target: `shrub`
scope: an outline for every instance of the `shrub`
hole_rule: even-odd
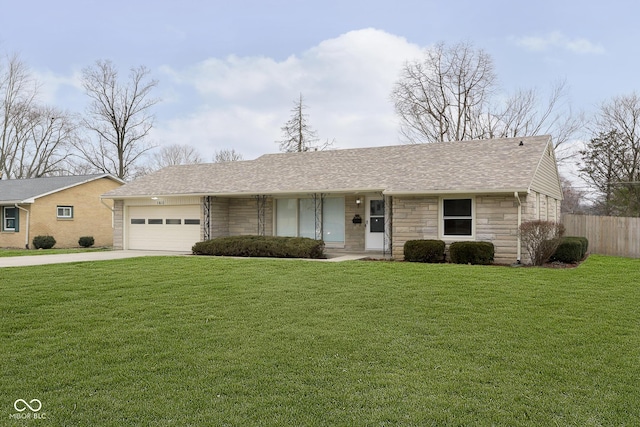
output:
[[[522,223],[519,228],[519,233],[521,240],[530,256],[532,265],[540,266],[544,264],[553,254],[560,243],[560,239],[564,233],[564,227],[562,224],[550,221],[535,220]]]
[[[212,239],[207,241],[196,243],[192,248],[192,252],[197,255],[226,256],[257,257],[298,258],[325,258],[324,249],[324,241],[307,238],[297,237],[262,236],[232,236]]]
[[[455,242],[450,245],[449,250],[451,261],[457,264],[474,264],[487,265],[493,263],[495,250],[493,244],[489,242]]]
[[[550,259],[553,261],[557,261],[567,263],[574,263],[580,261],[585,257],[588,247],[588,240],[583,237],[564,237],[561,241],[556,250]]]
[[[94,243],[94,238],[91,236],[84,236],[80,237],[78,242],[79,246],[87,248],[93,246],[95,242]]]
[[[408,240],[404,245],[404,260],[411,262],[436,263],[443,262],[445,258],[445,242],[441,240]]]
[[[53,236],[45,235],[40,235],[35,237],[34,237],[32,242],[35,249],[51,249],[56,244],[56,240]]]

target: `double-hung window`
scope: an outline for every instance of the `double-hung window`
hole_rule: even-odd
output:
[[[73,217],[73,206],[58,206],[57,209],[57,218],[60,219],[72,219]]]
[[[462,198],[458,199],[442,199],[443,237],[472,237],[474,228],[473,223],[473,200],[470,198]]]
[[[7,206],[2,209],[2,231],[9,231],[18,232],[18,217],[19,213],[17,207],[9,207]]]

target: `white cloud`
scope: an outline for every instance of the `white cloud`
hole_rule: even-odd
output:
[[[602,44],[592,42],[584,38],[571,38],[560,32],[555,31],[542,36],[531,36],[518,38],[514,38],[515,43],[528,49],[534,51],[545,51],[553,49],[561,49],[580,54],[603,54],[605,50]]]
[[[248,159],[279,149],[274,141],[280,138],[280,128],[289,119],[294,101],[301,92],[304,97],[310,124],[322,139],[336,139],[337,148],[396,144],[398,140],[395,116],[389,96],[404,61],[418,57],[422,52],[421,48],[400,37],[376,29],[364,29],[350,32],[322,42],[308,50],[280,61],[269,57],[243,57],[211,58],[183,70],[178,70],[165,66],[161,71],[171,80],[161,84],[181,86],[182,99],[173,98],[173,103],[167,103],[164,108],[177,109],[169,120],[158,121],[153,135],[156,142],[188,144],[198,147],[208,160],[214,151],[233,147]]]
[[[76,111],[80,110],[84,104],[82,84],[81,83],[80,72],[75,72],[69,76],[60,75],[56,74],[49,70],[42,71],[34,71],[33,76],[39,85],[38,94],[38,99],[45,104],[52,105],[60,105],[60,99],[65,99],[64,108]]]

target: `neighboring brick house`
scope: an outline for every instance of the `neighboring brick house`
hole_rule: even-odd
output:
[[[296,153],[269,154],[252,161],[174,166],[163,169],[105,194],[103,198],[114,200],[115,221],[114,247],[129,249],[167,249],[188,251],[196,241],[220,236],[256,234],[311,237],[325,240],[327,247],[357,252],[370,251],[391,253],[394,258],[402,259],[404,242],[411,239],[441,239],[448,243],[465,240],[492,242],[495,246],[496,262],[509,263],[525,258],[518,236],[518,226],[523,221],[534,219],[559,220],[562,193],[552,141],[550,136],[409,145]]]
[[[33,238],[38,235],[52,235],[56,240],[55,248],[78,247],[78,239],[82,236],[94,236],[95,246],[113,246],[113,223],[112,202],[101,200],[100,195],[121,186],[124,182],[117,178],[107,174],[76,176],[62,176],[26,179],[0,180],[0,248],[18,248],[31,247]]]

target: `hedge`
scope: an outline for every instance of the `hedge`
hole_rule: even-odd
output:
[[[79,246],[87,248],[93,246],[95,242],[94,238],[91,236],[83,236],[81,237],[80,237],[78,242]]]
[[[458,264],[474,264],[487,265],[492,263],[494,259],[494,245],[489,242],[455,242],[450,245],[449,251],[451,262]]]
[[[445,242],[441,240],[408,240],[404,245],[404,260],[411,262],[438,263],[445,261]]]
[[[581,237],[574,237],[570,236],[568,237],[564,237],[555,252],[550,258],[551,261],[556,261],[566,263],[576,263],[584,258],[588,249],[588,239]]]
[[[32,242],[35,249],[49,249],[53,248],[56,243],[56,239],[52,236],[46,235],[38,235],[33,238]]]
[[[324,249],[324,241],[307,238],[297,237],[263,236],[250,236],[234,236],[217,238],[197,243],[191,248],[194,255],[256,257],[297,258],[312,258],[314,259],[325,258]]]

